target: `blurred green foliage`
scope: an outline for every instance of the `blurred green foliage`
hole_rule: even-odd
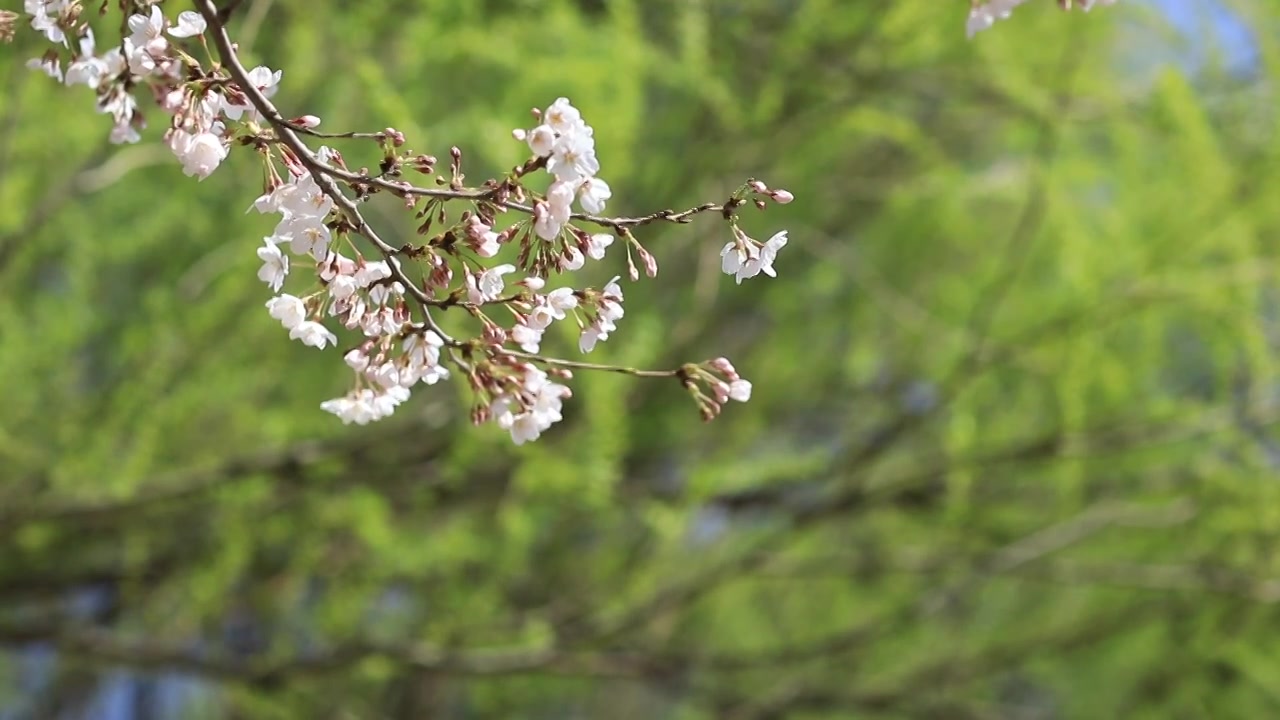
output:
[[[474,180],[524,159],[509,130],[529,123],[526,110],[567,94],[592,124],[616,215],[720,200],[751,175],[796,193],[794,204],[744,216],[748,233],[791,232],[778,275],[736,285],[718,270],[727,230],[716,218],[641,233],[662,267],[658,280],[627,285],[627,317],[597,353],[605,363],[662,367],[726,354],[755,385],[755,397],[705,426],[678,384],[580,372],[563,423],[536,444],[516,449],[496,427],[470,427],[464,387],[421,388],[392,420],[348,429],[317,408],[349,383],[337,356],[291,343],[265,311],[253,250],[271,222],[245,210],[259,191],[259,166],[240,153],[202,184],[185,178],[152,129],[141,146],[112,148],[87,90],[62,88],[22,64],[40,51],[30,36],[0,50],[0,633],[0,703],[52,718],[91,693],[112,666],[213,682],[186,716],[276,718],[1269,717],[1280,703],[1280,663],[1271,645],[1280,597],[1276,260],[1280,181],[1272,92],[1280,48],[1261,1],[1233,6],[1256,24],[1259,59],[1251,77],[1119,64],[1168,32],[1142,4],[1068,15],[1037,1],[971,44],[963,41],[963,2],[796,0],[425,0],[415,3],[248,0],[231,25],[247,61],[285,69],[277,102],[287,114],[318,113],[330,131],[399,128],[422,153],[463,147]],[[21,690],[21,653],[40,642],[59,646],[54,682],[38,693]],[[412,236],[410,220],[391,203],[373,203],[368,216],[394,246]],[[67,614],[87,589],[109,598],[92,624]],[[377,162],[371,147],[339,144],[352,166]],[[624,271],[620,254],[588,272],[594,284]],[[567,334],[543,349],[577,355]]]

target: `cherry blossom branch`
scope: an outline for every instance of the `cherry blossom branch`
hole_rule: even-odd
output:
[[[273,128],[281,142],[299,157],[313,173],[326,178],[321,187],[353,218],[358,221],[357,230],[388,256],[396,254],[396,250],[378,238],[364,221],[355,205],[338,190],[331,178],[337,178],[353,184],[380,188],[398,195],[461,200],[492,200],[498,193],[496,189],[476,190],[425,188],[394,182],[364,173],[357,173],[322,163],[296,135],[302,133],[321,138],[357,138],[383,140],[390,136],[389,132],[361,133],[321,133],[298,122],[287,120],[249,78],[212,0],[195,0],[196,8],[208,24],[221,61],[253,106]],[[695,215],[712,211],[728,213],[744,203],[732,200],[723,204],[705,203],[683,211],[663,210],[639,217],[606,217],[584,213],[573,213],[570,218],[618,229],[643,226],[661,221],[683,224],[689,222]],[[518,202],[498,201],[504,207],[533,215],[536,208]],[[775,191],[781,202],[790,202],[790,193]],[[431,303],[431,299],[419,298],[423,302]]]
[[[457,170],[450,190],[432,190],[389,181],[364,172],[356,173],[322,162],[298,137],[299,132],[318,136],[335,135],[316,132],[310,125],[317,123],[306,118],[288,122],[253,81],[248,71],[240,62],[225,26],[211,0],[197,0],[197,9],[209,27],[222,62],[249,102],[274,130],[276,136],[308,169],[323,191],[349,217],[357,233],[371,241],[382,254],[396,281],[411,289],[411,293],[422,306],[430,329],[448,346],[463,347],[443,332],[430,316],[429,306],[444,307],[460,303],[455,295],[438,301],[412,283],[394,258],[398,251],[381,239],[362,216],[356,204],[336,187],[335,177],[358,187],[385,189],[401,197],[422,196],[434,198],[491,201],[502,206],[536,216],[539,208],[505,200],[510,188],[490,182],[486,191],[458,189]],[[751,385],[740,379],[727,360],[718,359],[714,367],[725,368],[727,383],[692,364],[673,370],[643,370],[545,357],[531,353],[503,350],[503,356],[519,358],[554,368],[607,371],[642,377],[680,377],[708,420],[719,412],[719,404],[730,398],[747,399]],[[626,229],[664,220],[677,223],[687,222],[696,214],[713,210],[722,212],[727,220],[732,220],[732,211],[743,203],[739,198],[723,204],[708,203],[680,212],[664,210],[639,218],[608,218],[587,213],[574,213],[570,217],[617,229],[641,252],[647,268],[654,263]],[[375,139],[381,142],[396,138],[396,131],[389,129],[379,133],[340,133],[338,137]],[[699,379],[711,382],[719,401],[700,392],[698,388]],[[535,159],[513,172],[513,177],[520,177],[541,162]],[[781,202],[789,202],[791,194],[776,190],[771,196]],[[473,312],[486,302],[471,302],[464,305]],[[761,182],[751,181],[751,186],[768,193]],[[455,149],[452,153],[456,164],[460,153]],[[453,359],[461,365],[463,361],[455,354]],[[503,298],[502,305],[515,300]],[[478,421],[484,413],[476,412]]]
[[[331,198],[353,222],[357,232],[368,240],[388,259],[398,251],[380,238],[362,216],[358,208],[336,185],[332,178],[336,171],[322,163],[294,133],[293,126],[288,123],[248,76],[248,72],[241,63],[214,4],[209,0],[195,0],[196,8],[208,24],[221,61],[250,103],[273,127],[278,138],[306,165],[324,193]],[[433,300],[419,289],[402,271],[397,264],[391,263],[392,277],[405,284],[419,301],[430,304]]]
[[[533,112],[535,127],[513,130],[513,139],[526,144],[532,156],[500,177],[468,185],[460,148],[449,148],[446,173],[435,156],[407,151],[405,135],[391,127],[377,132],[321,132],[314,114],[288,119],[271,101],[283,73],[243,66],[226,24],[237,3],[194,0],[196,10],[166,19],[159,2],[124,1],[121,45],[101,54],[81,0],[25,0],[30,26],[55,47],[27,64],[68,85],[85,85],[96,93],[98,110],[113,117],[112,142],[138,143],[147,124],[134,95],[148,92],[171,121],[163,137],[188,176],[203,180],[218,168],[234,146],[255,150],[263,167],[263,192],[252,208],[281,218],[256,254],[263,263],[257,275],[275,294],[265,305],[293,338],[320,350],[340,342],[327,323],[336,322],[363,337],[342,356],[355,375],[350,393],[320,405],[346,423],[364,424],[390,415],[418,383],[431,385],[457,374],[466,380],[474,398],[471,415],[476,424],[493,420],[519,444],[534,439],[559,420],[573,371],[597,371],[680,381],[705,419],[715,418],[728,401],[748,401],[752,387],[724,357],[670,369],[637,369],[542,355],[543,334],[553,322],[575,322],[579,331],[578,350],[588,353],[614,333],[625,314],[619,275],[600,288],[545,287],[550,280],[603,259],[617,240],[631,281],[657,276],[658,262],[633,231],[659,223],[683,224],[714,212],[727,224],[732,238],[721,249],[722,270],[736,280],[775,275],[774,262],[789,240],[784,230],[761,242],[744,231],[741,209],[792,202],[792,194],[749,178],[724,200],[626,218],[604,214],[613,189],[600,176],[593,129],[566,97]],[[392,245],[364,218],[359,205],[380,192],[394,196],[412,213],[418,241]],[[340,152],[328,147],[310,148],[303,138],[371,140],[381,155],[375,169],[349,167]],[[970,27],[1007,15],[1019,0],[971,3]],[[282,291],[292,266],[315,261],[311,288],[295,295]],[[446,332],[434,313],[454,309],[476,332]],[[0,11],[0,40],[15,34],[19,15]],[[539,172],[550,176],[550,186],[539,192],[524,184]],[[435,187],[420,187],[403,179],[409,172],[432,178]],[[182,47],[196,42],[209,58],[208,66]],[[495,259],[507,246],[518,251],[514,263]],[[520,218],[503,229],[495,226],[508,211]],[[367,259],[357,243],[372,246],[376,260]],[[505,277],[519,270],[526,276],[511,283]],[[587,232],[581,223],[611,232]]]

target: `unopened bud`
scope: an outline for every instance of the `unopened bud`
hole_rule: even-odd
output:
[[[420,173],[429,175],[434,173],[436,160],[433,156],[425,155],[418,155],[410,162],[413,169]]]
[[[769,192],[768,187],[762,182],[757,180],[753,180],[748,183],[748,187],[753,191],[757,193],[764,194]]]
[[[735,369],[731,362],[726,357],[718,357],[706,363],[711,368],[729,377],[730,382],[738,377]]]
[[[172,112],[176,112],[183,107],[187,97],[186,91],[182,89],[178,89],[167,93],[161,101],[161,107],[167,111]]]
[[[494,324],[486,324],[482,337],[485,343],[496,345],[502,345],[507,341],[508,335],[506,330]]]
[[[770,193],[770,195],[774,201],[780,204],[787,204],[793,201],[794,197],[792,193],[786,190],[776,190]]]
[[[645,274],[650,278],[655,278],[658,271],[657,260],[651,253],[641,246],[637,244],[636,249],[641,258],[645,270]]]
[[[321,119],[314,115],[304,115],[289,121],[290,124],[299,127],[307,129],[313,129],[317,127],[321,124]]]
[[[730,390],[729,384],[722,381],[717,381],[710,384],[717,403],[723,404],[727,402],[729,398]]]
[[[249,103],[247,95],[237,87],[230,85],[225,85],[223,89],[224,98],[229,102],[236,105],[248,105]]]

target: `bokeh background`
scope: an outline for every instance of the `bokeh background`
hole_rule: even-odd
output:
[[[964,0],[452,0],[336,2],[245,0],[232,26],[247,61],[285,70],[277,101],[287,114],[318,113],[331,131],[400,128],[425,153],[464,147],[475,179],[523,159],[510,129],[528,124],[527,109],[567,94],[593,124],[614,213],[633,214],[721,199],[750,175],[795,192],[794,204],[744,216],[754,236],[791,229],[774,278],[735,284],[718,269],[727,229],[713,218],[641,233],[662,264],[658,279],[627,286],[627,317],[597,355],[608,363],[660,367],[727,354],[755,384],[755,398],[705,425],[677,383],[579,373],[565,422],[534,445],[516,448],[498,428],[469,426],[465,390],[455,384],[420,390],[390,421],[349,429],[317,408],[350,382],[337,356],[292,343],[265,311],[254,251],[272,220],[246,211],[260,184],[256,163],[241,153],[202,184],[189,179],[160,142],[114,148],[85,88],[64,89],[23,64],[42,49],[26,34],[0,53],[0,719],[370,718],[1264,718],[1280,713],[1280,408],[1279,161],[1275,82],[1280,66],[1280,14],[1271,0],[1129,0],[1084,16],[1035,0],[971,43],[963,38]],[[375,203],[369,217],[394,245],[413,231],[404,213]],[[619,254],[587,272],[593,284],[624,271]],[[543,347],[576,356],[571,334]],[[339,144],[356,166],[370,148]]]

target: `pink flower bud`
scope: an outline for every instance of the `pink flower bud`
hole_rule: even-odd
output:
[[[706,364],[711,368],[727,375],[737,375],[737,370],[733,369],[733,364],[728,361],[728,357],[718,357]]]
[[[313,129],[321,124],[321,119],[314,115],[305,115],[288,121],[293,125],[308,129]]]
[[[185,90],[179,89],[170,92],[165,95],[161,103],[161,107],[165,110],[171,112],[175,112],[181,108],[185,102],[187,96]]]
[[[769,194],[773,200],[779,204],[787,204],[793,201],[794,197],[792,193],[786,190],[776,190]]]
[[[722,381],[716,381],[710,385],[717,403],[723,404],[727,402],[730,396],[730,386],[726,383]]]
[[[484,329],[482,339],[487,343],[493,345],[501,345],[506,342],[508,335],[505,329],[493,324],[488,324]]]
[[[747,184],[750,189],[757,193],[764,194],[769,192],[768,188],[762,181],[754,180]]]
[[[645,274],[650,278],[655,277],[658,271],[657,262],[655,257],[643,247],[637,244],[636,247],[637,251],[640,256],[645,269]]]

